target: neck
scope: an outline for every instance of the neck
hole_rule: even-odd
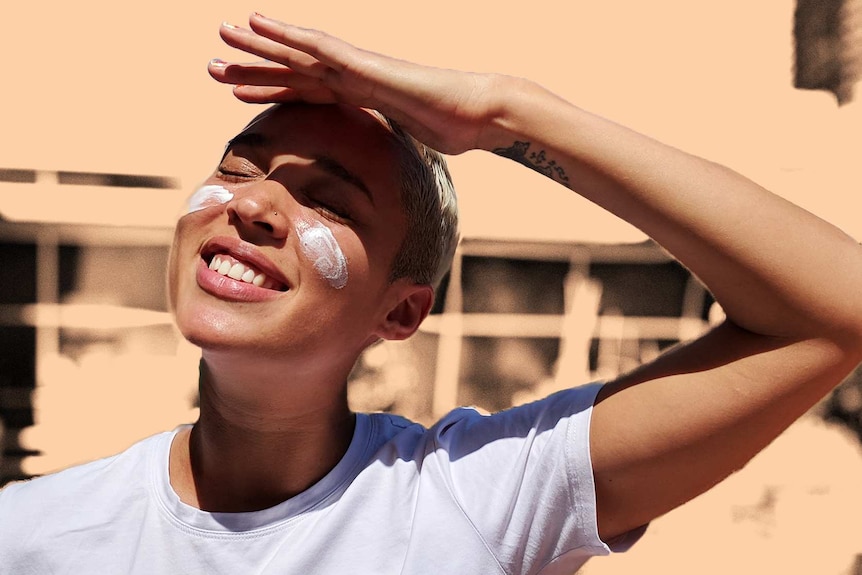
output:
[[[252,368],[235,369],[241,363],[228,358],[205,354],[201,364],[200,391],[200,418],[191,430],[178,434],[171,451],[171,484],[184,502],[207,511],[232,512],[261,510],[281,502],[307,489],[330,471],[344,455],[352,439],[355,419],[347,404],[345,379],[349,370],[327,378],[292,372],[284,365],[274,365],[270,362],[255,362]]]

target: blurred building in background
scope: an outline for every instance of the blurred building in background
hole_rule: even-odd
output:
[[[796,0],[794,19],[795,58],[794,73],[794,86],[801,89],[826,90],[834,95],[839,105],[852,101],[854,86],[862,73],[862,0]]]
[[[5,273],[0,286],[0,415],[6,428],[0,482],[32,476],[118,451],[149,434],[187,421],[193,406],[195,377],[184,365],[196,366],[195,352],[184,345],[173,326],[167,310],[165,264],[172,235],[171,229],[157,226],[122,226],[77,216],[77,221],[64,221],[62,217],[39,217],[39,210],[55,194],[62,194],[67,201],[88,202],[100,194],[113,198],[109,203],[118,215],[129,208],[137,194],[169,194],[176,184],[167,178],[67,172],[39,172],[24,170],[0,170],[0,231],[0,267]],[[8,211],[17,216],[17,221],[7,218]]]

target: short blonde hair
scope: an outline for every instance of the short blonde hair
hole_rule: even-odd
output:
[[[406,218],[407,230],[401,246],[394,259],[390,275],[391,282],[402,278],[409,278],[417,283],[431,285],[436,290],[451,265],[459,238],[459,219],[456,193],[444,156],[415,139],[392,119],[381,115],[382,119],[395,138],[401,158],[399,166],[402,183],[401,195],[402,205]]]

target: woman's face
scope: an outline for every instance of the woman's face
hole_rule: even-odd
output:
[[[367,111],[337,106],[292,105],[269,108],[232,140],[221,163],[192,198],[190,212],[178,221],[169,266],[169,295],[178,326],[185,337],[205,350],[228,350],[288,361],[350,363],[379,333],[379,325],[398,298],[398,282],[388,282],[391,264],[405,234],[405,220],[402,214],[396,149],[386,128]]]

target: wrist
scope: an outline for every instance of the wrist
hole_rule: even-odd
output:
[[[477,138],[476,147],[483,150],[492,151],[502,146],[510,145],[515,135],[511,130],[511,119],[515,106],[514,101],[527,87],[531,82],[522,78],[498,74],[489,74],[486,78],[486,85],[484,89],[487,99],[487,111]]]
[[[477,148],[492,151],[511,146],[515,141],[526,140],[532,141],[536,137],[534,124],[543,125],[551,119],[544,117],[553,110],[559,99],[541,86],[530,80],[522,78],[495,74],[488,81],[488,90],[489,97],[487,118],[477,140]],[[548,135],[544,130],[540,130],[544,136]]]

